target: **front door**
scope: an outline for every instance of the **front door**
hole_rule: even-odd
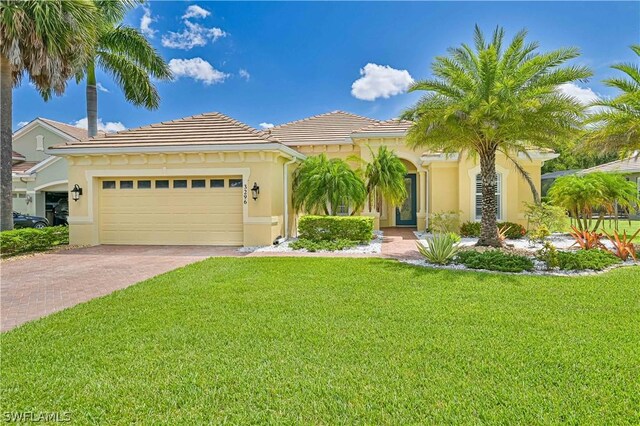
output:
[[[400,207],[396,208],[396,226],[417,226],[417,195],[416,174],[407,174],[405,177],[405,185],[408,195],[406,200]]]

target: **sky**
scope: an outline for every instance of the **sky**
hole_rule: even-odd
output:
[[[131,10],[124,23],[140,30],[170,65],[175,77],[173,81],[156,82],[162,101],[158,110],[150,111],[128,104],[119,88],[108,74],[98,72],[99,125],[109,132],[217,110],[257,128],[263,128],[335,110],[341,110],[378,119],[395,118],[420,98],[418,93],[405,93],[412,81],[430,77],[430,65],[436,56],[445,54],[447,48],[472,42],[474,25],[478,24],[488,34],[498,25],[505,27],[507,39],[523,28],[528,29],[528,40],[540,42],[540,52],[570,46],[578,47],[582,53],[575,63],[590,66],[595,76],[587,82],[566,86],[562,90],[586,102],[597,96],[611,96],[616,94],[601,81],[618,74],[609,67],[616,63],[634,61],[634,54],[627,46],[640,43],[640,2],[262,2],[152,1]],[[45,103],[26,79],[14,92],[14,130],[38,116],[86,127],[85,85],[70,81],[65,94]]]

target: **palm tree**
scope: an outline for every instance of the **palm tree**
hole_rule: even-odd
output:
[[[393,206],[398,206],[402,204],[408,196],[404,180],[407,172],[406,167],[398,156],[384,145],[379,147],[376,154],[370,146],[368,146],[371,156],[371,162],[366,162],[360,157],[353,157],[352,160],[361,162],[364,166],[363,175],[365,179],[369,206],[374,207],[376,212],[381,212],[383,199]]]
[[[611,67],[623,72],[627,78],[618,77],[605,80],[604,84],[610,87],[618,89],[622,92],[615,98],[610,100],[598,100],[591,105],[597,108],[597,112],[591,115],[587,120],[588,128],[586,146],[598,152],[619,152],[624,155],[640,149],[640,68],[638,64],[630,63],[621,63]],[[640,57],[640,45],[634,45],[630,47],[634,53]]]
[[[353,214],[362,207],[366,198],[366,191],[364,183],[358,175],[344,160],[336,158],[328,159],[324,153],[320,155],[307,157],[295,171],[293,177],[293,206],[296,211],[304,211],[314,214],[338,215],[343,208],[351,208]]]
[[[86,93],[88,128],[88,134],[90,138],[97,134],[97,93],[96,66],[112,76],[123,92],[127,101],[137,106],[143,106],[148,109],[158,109],[160,99],[156,88],[150,79],[166,80],[172,78],[172,74],[167,64],[146,39],[137,29],[119,24],[128,10],[141,1],[131,0],[119,0],[117,1],[97,1],[98,10],[103,19],[98,27],[97,42],[87,62],[76,75],[78,81],[86,76]]]
[[[0,2],[0,194],[0,230],[13,229],[12,208],[12,163],[11,159],[12,141],[12,89],[20,84],[22,76],[26,74],[47,101],[52,92],[59,95],[64,92],[68,80],[82,63],[86,62],[90,46],[94,45],[96,36],[95,25],[97,18],[95,4],[89,0],[53,0],[49,1],[26,0]]]
[[[576,48],[565,48],[545,53],[537,52],[538,42],[525,43],[526,30],[519,31],[509,44],[504,46],[504,29],[496,28],[489,42],[476,25],[473,48],[465,44],[448,50],[448,55],[437,57],[432,66],[434,78],[415,82],[409,90],[428,92],[421,100],[404,114],[404,118],[415,121],[408,134],[408,143],[413,146],[424,146],[447,153],[460,152],[479,157],[482,183],[482,230],[478,245],[500,246],[496,224],[496,154],[500,152],[516,165],[518,153],[526,154],[528,148],[550,146],[556,141],[571,137],[577,130],[585,108],[574,98],[559,93],[558,86],[565,83],[588,78],[592,74],[588,68],[581,66],[564,66],[566,62],[579,56]]]

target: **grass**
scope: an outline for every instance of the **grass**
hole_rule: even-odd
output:
[[[570,424],[639,424],[640,415],[640,268],[622,268],[597,277],[555,278],[428,270],[379,259],[257,258],[234,259],[218,258],[191,265],[2,334],[1,411],[70,411],[73,423],[148,424],[255,423],[316,424],[354,423],[385,424],[431,423]]]
[[[621,234],[626,230],[628,236],[630,236],[637,231],[640,227],[640,221],[636,220],[631,221],[624,219],[620,219],[618,222],[618,232]],[[605,231],[611,235],[615,229],[615,224],[613,220],[609,221],[608,219],[603,221],[601,225],[598,229],[601,233],[603,229]],[[571,227],[569,221],[567,221],[567,226],[564,232],[571,232]],[[636,243],[640,243],[640,233],[633,241]],[[595,225],[595,219],[594,222]]]

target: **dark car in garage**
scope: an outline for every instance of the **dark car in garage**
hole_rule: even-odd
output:
[[[49,223],[47,219],[43,217],[34,216],[13,212],[14,228],[33,228],[40,229],[49,226]]]

